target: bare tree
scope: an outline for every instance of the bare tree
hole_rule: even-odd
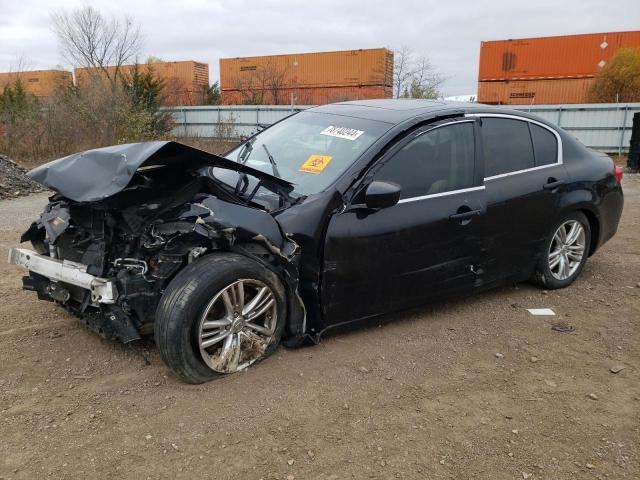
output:
[[[288,78],[288,69],[285,67],[280,67],[270,60],[268,60],[261,73],[264,78],[264,82],[271,94],[271,98],[272,104],[277,105],[287,103],[289,99],[283,98],[283,91]]]
[[[440,88],[446,79],[435,68],[427,57],[423,56],[418,56],[408,47],[404,46],[394,52],[394,66],[393,85],[395,98],[413,98],[436,99],[441,97]]]
[[[284,98],[283,94],[288,78],[288,69],[285,67],[280,67],[275,63],[269,60],[263,65],[253,67],[249,70],[245,70],[237,79],[235,83],[235,89],[239,92],[243,104],[264,104],[268,102],[275,105],[287,103],[288,99]]]
[[[141,50],[142,42],[142,37],[139,26],[129,17],[118,18],[114,16],[106,17],[93,7],[87,6],[69,11],[60,11],[52,15],[52,28],[59,40],[62,52],[66,60],[74,67],[90,67],[95,69],[104,76],[114,87],[118,80],[121,66],[135,59]]]
[[[409,81],[413,73],[413,68],[412,64],[413,60],[413,54],[409,47],[403,45],[401,48],[394,51],[394,62],[393,85],[393,95],[395,98],[399,98],[405,88],[406,83]]]
[[[441,96],[440,89],[445,79],[435,68],[426,57],[419,57],[415,64],[415,69],[411,81],[409,92],[411,98],[436,99]]]
[[[32,66],[32,62],[25,56],[22,54],[16,56],[13,61],[9,65],[8,72],[15,73],[20,73],[28,71],[33,69]]]
[[[259,105],[265,103],[263,102],[265,95],[266,85],[262,76],[258,74],[258,70],[256,69],[245,74],[237,78],[234,85],[236,90],[240,96],[242,104],[251,105]]]

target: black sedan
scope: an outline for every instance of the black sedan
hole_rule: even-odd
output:
[[[23,236],[34,248],[12,248],[9,261],[30,270],[22,285],[42,298],[62,305],[103,336],[129,342],[153,332],[162,358],[183,380],[196,383],[241,370],[271,354],[281,342],[290,347],[317,341],[330,327],[454,296],[461,296],[511,282],[530,280],[547,289],[565,288],[578,277],[588,257],[616,233],[623,205],[620,171],[607,156],[589,150],[564,131],[532,114],[480,105],[408,100],[378,100],[340,103],[313,108],[290,117],[253,136],[222,158],[173,142],[152,142],[114,146],[75,154],[36,168],[29,175],[55,192],[42,215]]]

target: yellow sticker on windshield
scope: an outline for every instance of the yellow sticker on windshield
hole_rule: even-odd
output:
[[[332,159],[332,156],[327,156],[312,154],[308,158],[303,164],[300,168],[299,171],[310,173],[317,174],[321,173],[326,167]]]

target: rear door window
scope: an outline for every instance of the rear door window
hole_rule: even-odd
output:
[[[514,172],[531,168],[535,166],[534,152],[528,122],[519,120],[502,118],[484,117],[482,121],[482,135],[485,170],[485,177],[490,177],[502,174]]]
[[[441,193],[471,187],[474,183],[475,152],[473,122],[463,122],[435,128],[419,135],[407,144],[382,166],[375,176],[375,180],[397,183],[401,188],[401,199]]]
[[[531,123],[529,124],[534,147],[535,159],[535,165],[538,166],[553,164],[557,162],[558,148],[556,136],[551,131],[536,124]]]

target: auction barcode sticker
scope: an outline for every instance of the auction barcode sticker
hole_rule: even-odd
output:
[[[329,126],[319,133],[326,135],[353,141],[363,134],[365,132],[359,130],[345,127]]]

